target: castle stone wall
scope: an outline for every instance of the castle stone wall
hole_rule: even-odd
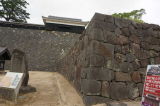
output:
[[[124,100],[128,99],[133,100],[141,99],[141,98],[146,70],[148,64],[160,64],[160,28],[158,25],[146,24],[147,23],[141,24],[135,23],[135,22],[123,19],[115,18],[111,16],[96,13],[92,19],[90,23],[85,31],[80,38],[81,38],[70,51],[68,55],[67,55],[61,60],[57,66],[57,70],[60,70],[62,74],[72,82],[77,89],[82,95],[84,100],[87,105],[99,103],[116,100]]]
[[[9,23],[11,27],[5,25],[5,27],[4,28],[4,23],[1,23],[0,26],[0,46],[4,46],[8,48],[12,53],[13,49],[19,49],[25,52],[27,56],[29,70],[33,70],[50,71],[54,71],[56,62],[64,56],[72,46],[74,46],[75,41],[77,41],[80,35],[78,34],[66,32],[51,31],[47,31],[42,28],[43,26],[38,27],[33,25],[22,27],[25,25],[18,25],[18,29],[16,24],[15,27],[13,23],[13,25]],[[9,60],[6,64],[6,69],[10,69],[10,62]],[[32,28],[33,26],[33,30]]]

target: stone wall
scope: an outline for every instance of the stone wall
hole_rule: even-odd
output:
[[[80,35],[78,34],[66,32],[50,31],[46,31],[44,27],[45,26],[35,25],[9,23],[1,22],[0,25],[0,46],[4,46],[9,48],[8,49],[12,52],[12,50],[16,48],[21,50],[25,52],[27,56],[29,68],[29,70],[33,70],[50,71],[55,71],[54,68],[55,65],[57,61],[63,57],[74,44],[78,39]],[[10,60],[6,65],[6,69],[10,69]]]
[[[160,64],[160,28],[158,25],[146,24],[139,24],[132,21],[127,20],[123,19],[115,18],[111,16],[100,14],[97,13],[92,19],[87,28],[80,38],[80,39],[70,51],[68,55],[60,61],[58,65],[57,64],[57,69],[71,81],[77,89],[83,96],[84,100],[87,105],[99,103],[116,100],[122,100],[127,99],[136,100],[141,98],[143,88],[143,84],[147,65],[150,64]]]

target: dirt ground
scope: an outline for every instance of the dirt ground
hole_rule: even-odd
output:
[[[37,91],[37,92],[25,94],[23,95],[19,95],[16,103],[11,102],[0,99],[0,106],[84,106],[82,99],[78,94],[74,88],[72,86],[63,76],[58,73],[54,72],[46,72],[32,71],[28,73],[30,74],[29,85],[36,87]],[[4,76],[0,76],[0,80],[2,77]]]

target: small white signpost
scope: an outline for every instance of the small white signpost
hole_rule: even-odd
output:
[[[0,84],[0,96],[5,99],[12,100],[16,100],[17,96],[19,92],[19,90],[21,86],[23,79],[23,73],[9,72],[7,72],[7,73],[1,81]]]

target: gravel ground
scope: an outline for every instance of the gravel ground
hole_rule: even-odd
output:
[[[44,72],[36,71],[32,71],[28,73],[30,74],[29,85],[36,87],[37,91],[37,92],[20,95],[18,96],[17,103],[15,103],[8,101],[0,99],[0,106],[84,106],[82,99],[76,91],[72,86],[64,77],[59,74],[55,72]],[[3,75],[2,76],[1,74],[0,79],[2,79]]]

